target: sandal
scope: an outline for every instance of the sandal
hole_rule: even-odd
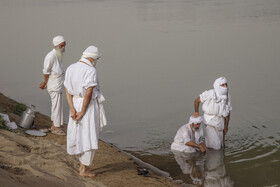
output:
[[[52,133],[58,135],[65,136],[66,134],[62,129],[58,128],[54,130],[51,130]]]

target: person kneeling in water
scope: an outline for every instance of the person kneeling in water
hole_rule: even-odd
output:
[[[174,141],[171,146],[171,150],[173,151],[182,152],[192,153],[200,150],[203,154],[207,149],[202,139],[203,135],[203,130],[201,126],[201,124],[203,120],[201,116],[195,117],[191,116],[188,123],[180,127],[174,139]]]

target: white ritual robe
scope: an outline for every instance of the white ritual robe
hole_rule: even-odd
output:
[[[90,150],[94,150],[98,149],[99,129],[100,124],[99,113],[99,108],[97,98],[100,94],[99,90],[97,74],[96,69],[92,65],[88,65],[80,62],[78,62],[71,65],[67,68],[65,78],[64,85],[67,89],[70,95],[73,95],[73,103],[75,108],[77,112],[81,111],[86,90],[90,87],[94,87],[92,97],[85,114],[81,120],[80,119],[77,126],[76,122],[69,116],[69,121],[67,131],[67,150],[68,154],[72,155],[81,154],[85,152]]]
[[[61,127],[59,126],[63,124],[63,110],[62,95],[63,89],[64,73],[62,68],[62,64],[59,60],[56,54],[55,49],[53,49],[53,50],[49,52],[45,58],[44,63],[43,75],[44,74],[48,74],[49,78],[47,84],[47,89],[50,95],[52,104],[51,111],[51,119],[53,122],[55,127]]]
[[[230,100],[229,96],[228,101],[225,106],[220,103],[217,103],[213,97],[214,91],[215,90],[209,90],[204,92],[200,95],[200,100],[203,104],[202,105],[202,109],[204,113],[203,117],[204,121],[205,126],[206,124],[205,133],[205,142],[207,147],[212,148],[217,150],[221,149],[223,142],[223,132],[224,126],[225,120],[224,122],[224,117],[226,117],[232,109]],[[225,115],[223,116],[219,115],[221,114]]]
[[[189,123],[185,125],[181,126],[177,132],[173,142],[171,146],[171,150],[173,151],[184,152],[193,153],[191,152],[196,152],[197,149],[193,147],[189,146],[186,145],[187,142],[192,141],[197,144],[199,144],[202,142],[203,130],[201,126],[198,130],[197,129],[194,133],[192,130]]]
[[[95,150],[88,150],[90,151],[83,152],[83,153],[79,155],[79,159],[82,164],[88,166],[90,166],[91,165],[95,154]]]
[[[49,75],[49,79],[47,85],[47,90],[50,92],[62,92],[63,90],[64,73],[63,69],[62,64],[59,60],[56,54],[55,49],[51,50],[46,56],[44,61],[44,65],[43,74],[47,74]]]

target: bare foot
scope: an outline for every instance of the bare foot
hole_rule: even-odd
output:
[[[80,171],[79,174],[80,176],[87,177],[92,177],[90,178],[95,177],[95,175],[92,171],[88,170],[86,171]]]
[[[95,173],[94,175],[93,171],[90,170],[89,167],[82,164],[81,163],[79,170],[79,175],[85,177],[95,177]]]
[[[53,134],[65,136],[67,134],[59,127],[55,127],[53,123],[52,124],[51,129],[50,129]]]

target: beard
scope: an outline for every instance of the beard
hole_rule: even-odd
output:
[[[95,67],[96,67],[97,61],[98,60],[93,60],[95,61],[91,64]]]
[[[61,49],[63,48],[55,47],[56,54],[59,60],[60,61],[61,61],[65,51],[65,48]]]
[[[198,127],[194,127],[192,124],[191,129],[194,133],[195,132],[200,128]]]

